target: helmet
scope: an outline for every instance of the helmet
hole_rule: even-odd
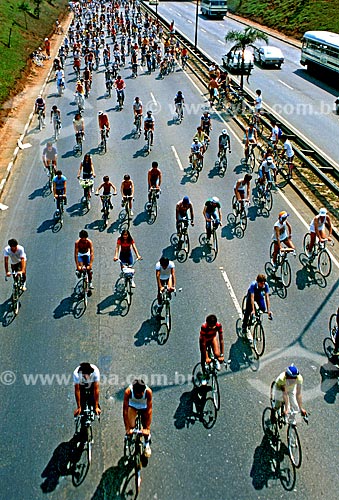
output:
[[[147,112],[147,115],[151,115],[152,113],[151,109],[150,111],[149,109]]]
[[[288,367],[287,367],[285,372],[287,377],[290,378],[297,378],[298,374],[299,376],[299,371],[297,367],[293,364],[292,364]]]
[[[219,203],[219,198],[217,197],[212,197],[211,200],[212,203]]]
[[[208,114],[208,111],[204,111],[203,115],[204,113],[204,115]]]
[[[48,41],[48,38],[46,36],[45,41]]]
[[[180,90],[176,93],[178,94],[182,94],[182,91]]]
[[[194,142],[198,142],[198,137],[194,137]]]
[[[222,130],[222,135],[227,135],[227,130],[225,129]]]
[[[103,114],[103,111],[99,111],[98,114],[99,116]]]
[[[278,218],[281,219],[285,220],[289,215],[286,211],[282,211],[278,214]]]
[[[273,163],[273,158],[270,156],[266,158],[266,162],[270,164]]]
[[[319,215],[324,217],[325,215],[326,217],[327,212],[326,208],[321,208],[319,212]]]
[[[183,201],[182,199],[183,204],[184,204],[188,205],[190,202],[190,201],[188,196],[184,196]]]

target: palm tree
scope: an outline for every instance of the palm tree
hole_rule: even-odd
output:
[[[254,44],[257,40],[261,40],[268,43],[268,35],[263,32],[258,30],[251,27],[247,27],[244,31],[233,30],[229,31],[225,37],[225,42],[235,42],[235,45],[229,51],[241,50],[242,57],[241,64],[241,77],[240,86],[243,90],[243,82],[245,59],[245,49],[249,47],[255,48]]]

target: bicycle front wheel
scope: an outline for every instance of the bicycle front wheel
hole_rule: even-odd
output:
[[[265,194],[265,207],[268,212],[271,211],[273,204],[273,199],[272,194],[270,190],[267,190]]]
[[[256,159],[254,153],[253,151],[249,158],[249,164],[248,162],[249,169],[249,173],[252,173],[254,171],[255,167]]]
[[[132,297],[131,279],[127,279],[125,283],[126,295],[127,293],[126,298],[128,306],[129,306],[131,305]]]
[[[325,278],[329,276],[331,272],[332,266],[331,258],[330,257],[327,250],[323,249],[319,254],[318,259],[318,269],[321,275]]]
[[[277,425],[276,421],[272,420],[272,413],[273,411],[271,407],[266,407],[264,410],[262,417],[262,426],[264,434],[270,439],[271,439],[276,436],[278,432]]]
[[[292,462],[296,468],[300,468],[302,461],[302,453],[300,439],[295,425],[288,425],[287,436],[288,448],[290,457]]]
[[[257,323],[254,327],[253,334],[253,348],[255,352],[259,357],[263,355],[265,348],[265,336],[263,327],[261,323]]]
[[[212,390],[212,395],[216,410],[218,411],[220,408],[220,392],[219,385],[217,377],[218,376],[214,373],[212,373],[210,383]]]
[[[333,313],[330,318],[329,323],[329,333],[332,339],[334,343],[335,339],[337,332],[338,327],[337,324],[337,317],[336,313]]]
[[[323,346],[325,354],[329,360],[330,362],[333,357],[333,353],[335,349],[335,346],[333,341],[332,338],[328,337],[326,337],[323,342]]]
[[[311,240],[311,236],[310,233],[306,233],[303,240],[303,249],[305,254],[308,255],[308,251],[307,249],[309,246]]]
[[[218,241],[217,232],[215,229],[213,232],[213,246],[215,253],[216,256],[218,253]]]
[[[195,388],[196,387],[198,388],[202,386],[201,385],[203,377],[203,373],[202,369],[201,362],[200,362],[195,365],[195,366],[192,373],[192,382]]]
[[[169,333],[171,329],[171,314],[170,303],[166,303],[165,318],[166,323]]]
[[[284,260],[281,267],[281,277],[283,285],[287,288],[290,286],[291,282],[291,270],[289,262],[286,260]]]

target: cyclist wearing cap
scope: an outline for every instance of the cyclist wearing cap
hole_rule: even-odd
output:
[[[133,433],[133,431],[136,425],[136,417],[139,412],[141,416],[142,428],[143,426],[142,432],[145,437],[144,450],[144,454],[147,459],[151,456],[150,440],[151,436],[150,430],[152,419],[152,391],[145,383],[142,379],[135,379],[128,387],[125,391],[123,403],[123,416],[126,434],[127,436]]]
[[[203,131],[209,136],[210,130],[212,130],[211,119],[210,114],[207,112],[209,111],[204,111],[203,115],[201,117],[201,121],[200,125]]]
[[[204,146],[199,140],[197,136],[195,136],[193,140],[193,142],[191,146],[191,150],[189,158],[190,163],[192,163],[193,155],[197,155],[198,159],[199,159],[203,160]]]
[[[278,252],[295,252],[295,247],[293,243],[291,238],[292,234],[292,229],[290,223],[286,220],[289,215],[286,211],[281,211],[278,216],[278,220],[274,225],[274,232],[272,236],[274,243],[274,247],[272,261],[273,259],[273,264],[276,264],[277,256]],[[281,247],[283,242],[287,248]]]
[[[194,215],[193,206],[191,202],[190,201],[188,196],[184,196],[184,197],[181,201],[180,199],[176,205],[176,227],[178,235],[181,233],[181,225],[183,221],[183,220],[187,220],[187,225],[189,220],[190,220],[192,226],[194,226]],[[188,212],[190,212],[190,219],[188,216]]]
[[[242,330],[243,334],[247,336],[247,338],[251,343],[253,340],[252,335],[250,330],[248,330],[248,322],[251,315],[254,316],[255,314],[255,304],[261,311],[265,312],[267,311],[270,319],[272,319],[272,313],[270,309],[269,287],[266,281],[266,276],[263,274],[258,274],[258,275],[255,281],[251,282],[247,292],[245,310],[243,318],[242,326]]]
[[[258,170],[259,180],[259,184],[263,185],[267,182],[268,182],[272,183],[273,181],[271,173],[272,170],[273,174],[274,180],[276,180],[276,167],[271,156],[269,156],[264,160],[263,160]]]
[[[155,121],[153,115],[152,117],[152,112],[153,111],[149,110],[147,111],[147,115],[144,120],[144,130],[145,140],[147,140],[147,133],[150,129],[151,131],[151,145],[153,145],[154,135],[154,129]]]
[[[106,136],[108,139],[110,130],[110,125],[108,117],[108,115],[102,111],[99,111],[98,113],[98,117],[99,131],[101,135],[101,131],[106,127]]]
[[[318,215],[315,216],[311,222],[309,230],[311,235],[310,242],[306,249],[309,255],[307,256],[311,256],[316,239],[317,237],[320,242],[328,241],[326,240],[331,241],[332,231],[332,225],[331,220],[325,208],[321,208]],[[327,225],[329,233],[327,237],[325,229]]]
[[[207,145],[210,141],[210,137],[206,134],[208,133],[204,132],[201,126],[197,126],[197,131],[194,137],[193,138],[193,142],[196,137],[201,144],[202,144],[203,148],[203,154],[204,154],[207,148]]]
[[[134,123],[135,125],[136,119],[136,118],[138,115],[142,116],[143,108],[142,102],[138,96],[136,96],[134,101],[133,104]]]
[[[132,209],[133,200],[134,192],[134,184],[132,180],[131,179],[129,174],[125,174],[120,189],[122,197],[122,207],[127,198],[129,201],[130,215],[132,216],[134,215]]]
[[[224,361],[224,348],[223,331],[221,323],[217,321],[217,317],[213,314],[206,316],[206,321],[201,327],[200,334],[199,343],[201,358],[201,365],[203,374],[202,381],[202,385],[206,385],[207,382],[206,377],[206,365],[212,362],[208,355],[207,351],[207,347],[210,345],[215,356],[217,361],[216,366],[217,370],[220,370],[220,362]]]
[[[228,152],[231,153],[231,148],[230,137],[226,129],[223,129],[221,135],[219,136],[218,143],[218,157],[220,157],[222,152],[222,151],[226,151],[227,148],[228,150]]]
[[[239,179],[234,186],[234,191],[236,198],[239,202],[244,201],[249,202],[250,200],[250,182],[253,176],[249,174],[245,174],[244,178]]]
[[[273,400],[274,409],[279,409],[284,402],[284,411],[285,415],[288,415],[292,409],[299,410],[302,416],[306,416],[307,414],[306,410],[302,406],[302,398],[301,387],[303,383],[303,378],[299,372],[298,368],[292,363],[286,370],[279,375],[275,381]]]
[[[250,123],[245,132],[246,136],[245,147],[245,159],[247,163],[249,151],[249,144],[254,144],[256,147],[258,140],[257,135],[257,131],[254,126],[254,123]]]
[[[74,412],[74,416],[81,415],[86,403],[91,407],[92,407],[98,416],[101,412],[99,402],[100,386],[99,388],[100,374],[98,367],[96,365],[85,362],[83,362],[74,370],[73,375],[74,391],[77,408]]]
[[[211,235],[211,224],[213,218],[216,229],[220,225],[222,225],[222,217],[221,206],[220,201],[218,197],[212,197],[207,200],[204,205],[203,214],[205,218],[206,223],[207,243],[211,242],[210,241]]]
[[[160,188],[162,180],[162,173],[160,169],[158,167],[158,162],[154,161],[152,163],[151,169],[149,169],[148,174],[148,197],[149,203],[151,200],[151,188],[156,188],[158,192],[157,197],[159,196]]]

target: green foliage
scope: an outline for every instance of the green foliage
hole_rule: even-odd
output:
[[[228,0],[228,5],[229,11],[244,17],[247,17],[261,24],[278,30],[288,35],[301,39],[305,31],[312,30],[327,30],[339,33],[339,0],[261,0],[259,3],[258,0]]]
[[[53,32],[55,21],[61,13],[66,10],[68,4],[68,0],[54,0],[54,6],[50,5],[47,1],[40,0],[40,18],[39,20],[33,15],[37,0],[23,0],[21,3],[16,0],[6,0],[0,2],[0,106],[9,96],[10,92],[16,88],[16,82],[23,73],[27,66],[27,62],[32,52],[42,45],[44,38]],[[22,12],[29,17],[28,30],[23,20]],[[8,47],[10,28],[11,32],[10,48]]]

